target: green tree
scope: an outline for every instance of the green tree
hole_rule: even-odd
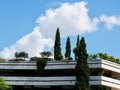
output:
[[[55,39],[54,50],[54,59],[57,60],[61,60],[62,58],[61,49],[60,45],[61,47],[60,40],[60,35],[59,28],[57,28]]]
[[[69,58],[71,58],[70,54],[71,56],[71,49],[70,38],[69,37],[67,38],[66,47],[65,58],[71,59]]]
[[[28,53],[27,53],[23,51],[19,53],[19,56],[24,59],[27,58],[28,58]]]
[[[12,90],[12,88],[8,85],[7,85],[3,79],[4,78],[0,78],[0,90]]]
[[[78,51],[76,52],[78,52],[76,68],[76,80],[77,80],[76,84],[77,90],[89,90],[90,89],[89,84],[89,80],[90,72],[88,67],[88,63],[87,60],[88,56],[86,48],[86,44],[83,36],[80,41],[80,45],[78,47]]]
[[[73,50],[73,51],[75,55],[75,61],[78,57],[77,58],[78,54],[78,47],[80,44],[79,34],[77,37],[77,41],[76,46]]]
[[[16,59],[19,58],[19,53],[17,52],[15,52],[15,57]]]
[[[49,58],[50,55],[51,57],[52,53],[48,51],[44,51],[46,52],[41,52],[40,54],[42,58]]]
[[[44,71],[44,69],[47,64],[47,58],[42,58],[36,57],[36,59],[37,63],[36,61],[37,71],[38,75],[42,75],[42,74]]]
[[[19,52],[16,52],[15,55],[16,59],[23,59],[28,58],[28,53],[27,53],[23,51]]]
[[[108,57],[107,53],[98,53],[99,57],[102,59],[106,59],[107,61]]]
[[[88,60],[95,59],[99,58],[98,57],[98,53],[94,53],[96,54],[92,54],[88,55]]]

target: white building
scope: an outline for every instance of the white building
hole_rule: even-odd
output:
[[[8,62],[0,63],[0,73],[3,78],[6,82],[6,83],[15,87],[17,87],[17,90],[19,90],[18,87],[23,90],[31,90],[29,89],[39,90],[39,88],[42,88],[42,90],[47,90],[51,88],[54,88],[54,90],[70,90],[74,88],[75,86],[76,81],[75,70],[76,62],[74,61],[48,61],[44,71],[41,75],[42,76],[38,76],[36,65],[36,62]],[[90,85],[94,86],[103,85],[107,86],[111,88],[111,90],[120,90],[120,64],[118,64],[105,60],[101,59],[99,60],[92,60],[87,63],[89,63],[89,67],[91,72],[92,73],[94,73],[97,68],[102,69],[104,70],[105,76],[93,75],[91,74],[90,79]]]

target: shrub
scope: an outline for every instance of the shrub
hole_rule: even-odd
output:
[[[45,67],[47,63],[47,59],[45,58],[39,58],[39,60],[37,60],[37,69],[44,69],[44,67]]]
[[[120,59],[116,58],[113,56],[108,56],[107,53],[96,53],[98,54],[93,54],[89,55],[88,60],[95,59],[99,57],[100,59],[104,59],[115,63],[120,64]]]
[[[2,80],[4,79],[0,77],[0,90],[12,90],[12,87],[6,84],[4,80]]]
[[[103,76],[104,74],[104,70],[101,68],[96,68],[95,70],[91,72],[91,75],[94,75],[97,76],[95,75],[99,76]]]
[[[30,61],[35,61],[39,60],[39,57],[32,57],[31,56]]]
[[[11,59],[7,61],[17,62],[22,61],[26,61],[23,59]]]
[[[100,69],[97,69],[96,71],[100,77],[101,76],[104,75],[104,71],[101,67]]]
[[[6,60],[2,58],[0,58],[0,62],[6,62]]]
[[[38,74],[41,74],[43,71],[47,63],[47,58],[37,58],[37,63],[36,61],[37,66]]]

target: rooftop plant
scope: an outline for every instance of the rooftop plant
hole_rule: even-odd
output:
[[[99,59],[97,58],[101,59],[104,59],[115,63],[120,64],[120,59],[116,58],[113,56],[108,56],[107,53],[98,53],[94,54],[91,54],[88,56],[88,60],[95,59]]]

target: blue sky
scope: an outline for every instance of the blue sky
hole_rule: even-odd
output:
[[[47,50],[53,51],[54,34],[57,27],[60,27],[61,37],[61,42],[62,52],[64,55],[65,49],[65,45],[67,36],[70,36],[72,49],[75,47],[77,35],[84,36],[87,44],[87,50],[90,54],[99,52],[108,53],[108,55],[112,55],[116,57],[120,58],[120,40],[119,42],[120,34],[120,7],[119,5],[120,1],[118,0],[112,0],[108,2],[108,0],[54,0],[16,0],[0,0],[0,12],[1,10],[0,17],[0,57],[8,59],[9,58],[13,58],[14,56],[14,52],[19,51],[24,51],[28,52],[31,56],[38,56],[40,51]],[[74,57],[73,53],[72,56]]]

